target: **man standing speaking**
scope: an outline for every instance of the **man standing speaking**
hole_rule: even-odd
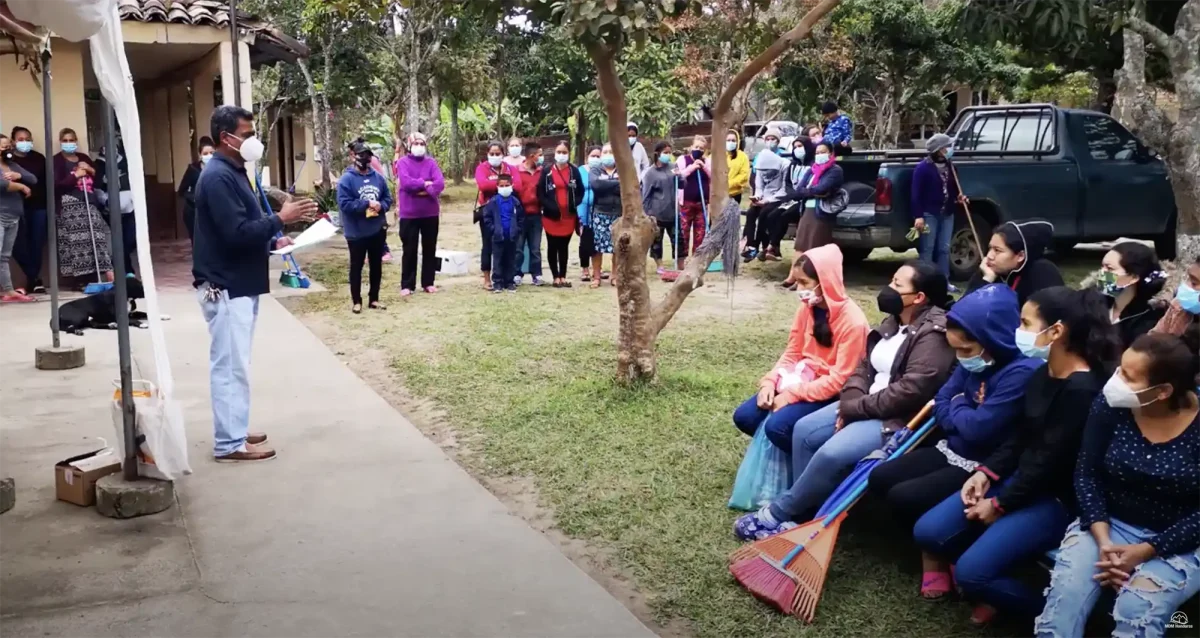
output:
[[[286,224],[318,211],[314,202],[308,199],[289,202],[276,214],[263,211],[246,170],[246,164],[261,160],[265,147],[255,134],[253,113],[228,104],[215,109],[209,129],[218,149],[198,180],[195,197],[195,234],[193,252],[194,284],[210,335],[210,386],[214,432],[214,457],[219,463],[270,460],[277,454],[265,445],[267,434],[249,432],[250,402],[250,361],[253,333],[259,306],[259,296],[269,292],[269,251],[291,245],[291,238],[278,235]]]

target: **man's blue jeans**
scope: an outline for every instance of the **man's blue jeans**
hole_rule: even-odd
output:
[[[926,213],[924,217],[928,232],[921,234],[919,241],[919,257],[923,260],[936,264],[944,275],[949,276],[949,250],[954,228],[954,216],[935,213]]]
[[[1136,567],[1129,580],[1119,591],[1112,613],[1116,626],[1112,635],[1116,637],[1162,637],[1176,610],[1200,590],[1200,548],[1189,552],[1165,557],[1157,556]],[[1085,624],[1101,592],[1101,585],[1092,578],[1098,571],[1094,565],[1099,559],[1099,548],[1089,530],[1082,529],[1076,519],[1070,525],[1062,540],[1047,592],[1044,609],[1035,621],[1035,635],[1039,638],[1065,638],[1084,635]],[[1139,544],[1154,536],[1154,532],[1110,519],[1110,538],[1114,545]]]
[[[793,486],[771,503],[771,512],[778,520],[797,521],[819,508],[861,459],[882,446],[882,421],[870,420],[848,423],[839,431],[835,431],[839,402],[834,402],[798,420],[793,431],[791,449]]]
[[[736,409],[733,415],[733,420],[736,427],[745,434],[752,436],[760,426],[765,427],[767,438],[775,445],[786,452],[791,453],[792,434],[798,420],[827,405],[828,401],[811,403],[805,402],[792,403],[776,411],[760,409],[757,404],[757,395],[751,397]]]
[[[32,289],[33,282],[40,281],[43,257],[47,242],[47,213],[45,209],[28,209],[24,211],[13,253],[13,257],[25,275],[27,289]]]
[[[543,275],[541,249],[543,230],[542,215],[526,215],[524,219],[521,232],[518,237],[515,251],[513,272],[517,275],[528,274],[539,279]],[[528,272],[524,272],[522,268],[524,264],[526,249],[529,255]]]
[[[222,291],[217,301],[205,301],[206,286],[202,285],[197,291],[199,301],[210,335],[210,387],[214,432],[214,455],[218,457],[245,450],[250,414],[250,368],[252,340],[259,308],[259,296],[229,298],[228,292]]]
[[[1057,546],[1070,520],[1070,515],[1064,505],[1056,499],[1047,497],[1001,516],[990,525],[966,519],[960,493],[956,492],[924,514],[914,526],[914,538],[922,549],[956,565],[956,580],[964,595],[974,600],[989,604],[1004,612],[1029,617],[1037,616],[1043,605],[1043,597],[1020,580],[1010,576],[1011,567],[1019,563],[1032,560]],[[989,488],[987,498],[994,497],[1011,478]]]

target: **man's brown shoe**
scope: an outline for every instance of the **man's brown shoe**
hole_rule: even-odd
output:
[[[267,433],[259,432],[251,432],[247,434],[246,443],[253,445],[260,445],[268,441]]]
[[[239,451],[223,456],[215,457],[216,462],[223,463],[262,461],[270,460],[276,457],[276,453],[273,449],[265,447],[255,446],[247,444],[245,451]]]

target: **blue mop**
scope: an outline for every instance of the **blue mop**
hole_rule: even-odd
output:
[[[113,289],[114,285],[112,282],[106,282],[102,281],[102,275],[98,259],[98,248],[96,242],[93,222],[93,218],[89,195],[93,183],[90,177],[84,177],[79,179],[80,190],[83,192],[85,203],[85,210],[88,218],[89,228],[89,234],[91,238],[96,271],[97,281],[86,285],[84,292],[87,295],[95,295]]]

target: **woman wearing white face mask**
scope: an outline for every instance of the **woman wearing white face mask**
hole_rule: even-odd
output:
[[[1116,624],[1113,635],[1162,636],[1176,609],[1200,590],[1200,417],[1196,389],[1197,360],[1194,347],[1171,335],[1150,334],[1139,337],[1122,356],[1120,366],[1091,408],[1073,481],[1080,514],[1062,539],[1043,610],[1034,627],[1038,637],[1080,635],[1103,586],[1119,590],[1111,613]]]
[[[481,256],[480,267],[485,289],[490,291],[493,287],[491,274],[492,264],[493,231],[487,218],[483,213],[483,206],[497,194],[497,182],[500,174],[512,175],[515,189],[520,183],[521,176],[516,168],[504,162],[504,152],[502,143],[494,140],[488,144],[485,157],[476,168],[475,179],[478,190],[474,215],[474,222],[480,224],[481,236]]]
[[[524,155],[524,143],[521,137],[512,137],[508,142],[506,155],[504,157],[504,163],[516,169],[518,169],[525,163],[526,159]]]
[[[180,183],[177,194],[184,202],[184,218],[185,226],[189,236],[189,241],[194,240],[195,200],[195,189],[202,170],[211,159],[215,151],[215,147],[210,137],[202,136],[198,145],[198,160],[189,165]]]
[[[837,193],[844,183],[844,175],[841,167],[837,165],[832,147],[826,143],[815,144],[811,169],[804,177],[798,188],[794,188],[790,197],[800,202],[803,208],[796,232],[794,247],[797,252],[803,252],[815,247],[833,243],[833,228],[835,217],[822,213],[818,206],[818,200],[829,197]]]
[[[547,238],[547,257],[553,278],[552,287],[572,287],[566,276],[571,236],[580,231],[578,209],[584,199],[585,183],[579,167],[570,164],[570,147],[566,141],[557,144],[554,150],[554,159],[552,164],[543,167],[540,172],[537,192],[542,209],[543,225]]]
[[[1057,546],[1076,511],[1072,475],[1089,410],[1120,350],[1115,331],[1107,320],[1103,299],[1094,289],[1076,290],[1060,286],[1037,291],[1023,307],[1014,342],[1025,356],[1047,360],[1047,365],[1037,368],[1025,386],[1024,405],[1010,438],[985,459],[960,489],[924,514],[913,529],[927,565],[938,564],[936,572],[945,573],[951,563],[957,565],[955,578],[965,597],[979,604],[970,618],[974,625],[989,622],[997,611],[1030,618],[1042,611],[1043,595],[1010,575],[1010,567],[1035,559]]]

